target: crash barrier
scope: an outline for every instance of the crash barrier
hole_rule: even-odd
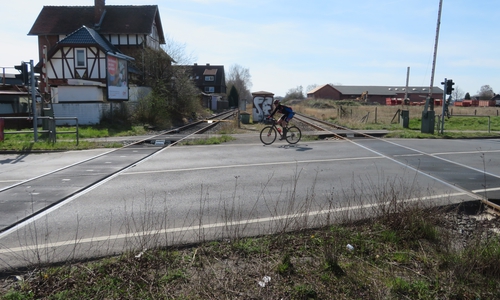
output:
[[[38,138],[38,133],[44,133],[48,134],[49,140],[54,144],[57,140],[57,134],[69,134],[73,133],[76,134],[76,145],[80,144],[79,143],[79,132],[78,117],[58,117],[40,116],[36,118],[43,121],[44,125],[44,129],[40,130],[36,130],[12,131],[3,132],[4,135],[9,134],[34,134],[35,142]],[[56,120],[75,120],[75,127],[76,127],[75,131],[56,131]],[[26,117],[3,117],[2,119],[8,120],[9,119],[22,119],[26,120]],[[28,118],[31,120],[33,118]]]

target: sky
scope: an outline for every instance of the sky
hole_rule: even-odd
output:
[[[294,0],[106,0],[106,5],[158,5],[165,38],[184,52],[188,63],[224,65],[226,72],[235,64],[249,70],[251,77],[251,92],[267,91],[283,97],[291,90],[301,87],[304,93],[314,85],[334,84],[338,85],[405,86],[409,67],[409,86],[430,86],[438,20],[439,0],[313,0],[309,1]],[[433,86],[440,86],[445,78],[454,80],[456,90],[474,95],[485,85],[489,85],[495,93],[500,93],[500,23],[497,18],[500,14],[500,0],[443,0]],[[10,67],[32,59],[37,63],[37,37],[27,35],[43,6],[94,6],[94,0],[20,0],[2,2],[2,13],[0,17],[0,67]]]

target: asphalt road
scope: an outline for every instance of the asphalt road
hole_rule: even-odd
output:
[[[140,162],[130,166],[140,155],[118,155],[112,160],[99,157],[96,166],[105,164],[109,171],[122,170],[112,177],[101,174],[102,182],[87,189],[88,178],[84,175],[88,168],[64,168],[64,176],[57,175],[37,186],[27,180],[110,151],[110,149],[59,153],[22,155],[8,154],[0,155],[0,190],[17,184],[17,195],[29,196],[30,202],[22,204],[26,213],[32,211],[34,206],[54,201],[68,184],[79,187],[79,191],[61,203],[53,203],[51,208],[31,219],[0,233],[0,270],[40,263],[79,259],[119,253],[125,250],[140,251],[145,248],[195,242],[213,239],[231,239],[247,235],[264,234],[326,224],[330,222],[363,217],[377,213],[392,199],[427,205],[448,204],[474,200],[483,195],[493,199],[500,199],[500,139],[434,140],[408,139],[354,139],[350,141],[302,141],[295,145],[278,142],[269,146],[263,146],[256,135],[241,135],[234,141],[221,145],[168,147]],[[0,204],[7,201],[5,194],[0,193]]]

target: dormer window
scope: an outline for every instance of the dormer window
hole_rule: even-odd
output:
[[[215,76],[205,76],[205,81],[214,81],[215,80]]]
[[[86,67],[86,60],[85,49],[76,49],[76,67]]]

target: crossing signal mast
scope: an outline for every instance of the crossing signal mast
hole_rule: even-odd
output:
[[[31,92],[32,107],[33,119],[34,137],[34,141],[37,142],[38,140],[38,133],[37,126],[38,122],[36,104],[36,85],[34,70],[34,63],[31,59],[29,63],[22,61],[20,65],[13,66],[21,73],[15,75],[16,78],[21,80],[23,85],[28,87]],[[30,68],[28,72],[28,64]]]
[[[442,110],[441,121],[439,125],[440,133],[443,134],[444,132],[444,127],[445,115],[450,118],[450,115],[448,109],[450,102],[451,104],[452,97],[451,95],[454,89],[453,86],[455,84],[452,79],[447,79],[445,78],[443,82],[440,83],[443,85],[443,105]],[[449,95],[448,99],[446,99],[446,95]]]
[[[15,67],[15,69],[19,70],[20,74],[16,74],[15,77],[17,79],[21,80],[22,84],[25,86],[29,85],[29,76],[30,78],[28,71],[28,64],[23,61],[22,63],[21,61],[21,65],[17,65],[13,67]]]
[[[454,90],[453,85],[455,84],[452,79],[446,79],[444,85],[445,83],[445,87],[446,93],[447,95],[451,95],[453,90]]]

